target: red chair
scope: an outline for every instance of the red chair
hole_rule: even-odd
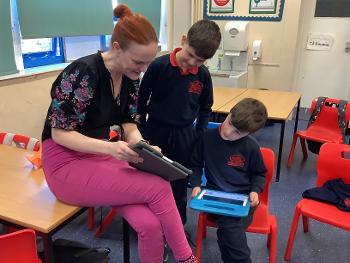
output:
[[[32,263],[40,263],[41,261],[37,254],[37,249],[35,232],[30,229],[26,229],[8,234],[0,235],[0,263],[17,263],[21,262]]]
[[[333,205],[309,199],[301,199],[296,206],[284,258],[286,261],[290,261],[295,235],[297,230],[299,217],[302,215],[303,229],[306,234],[309,230],[309,226],[308,219],[310,218],[346,230],[350,231],[350,217],[349,212],[345,212],[340,210]],[[327,143],[321,147],[317,164],[317,176],[316,187],[322,186],[326,181],[337,178],[342,178],[345,184],[350,184],[350,160],[345,158],[344,157],[344,151],[350,153],[350,145]]]
[[[0,144],[12,145],[15,144],[15,146],[29,150],[34,151],[39,151],[40,149],[40,142],[38,139],[29,137],[24,135],[9,133],[4,132],[0,132]]]
[[[290,167],[292,163],[296,144],[299,137],[303,154],[303,160],[308,158],[305,141],[306,139],[317,142],[324,143],[328,142],[339,143],[344,143],[343,139],[343,135],[338,123],[338,118],[339,114],[338,110],[340,99],[326,98],[325,102],[319,114],[316,119],[306,130],[302,131],[297,131],[294,135],[292,144],[287,163],[287,167]],[[348,102],[345,109],[344,120],[346,125],[349,121],[350,115],[350,103]],[[312,102],[310,112],[313,113],[317,102],[317,97]]]
[[[260,200],[260,204],[255,211],[251,225],[247,228],[247,232],[263,234],[267,234],[267,245],[269,249],[269,263],[276,263],[276,253],[277,231],[277,221],[275,216],[269,213],[268,201],[269,197],[269,188],[274,172],[274,164],[275,158],[274,154],[272,150],[267,148],[261,148],[261,150],[265,165],[267,169],[266,176],[266,180],[263,192],[259,196]],[[201,212],[199,215],[197,230],[196,247],[196,256],[200,262],[201,257],[202,239],[206,237],[206,227],[217,227],[210,214]]]

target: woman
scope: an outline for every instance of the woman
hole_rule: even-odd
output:
[[[81,58],[69,65],[58,77],[53,84],[51,92],[52,101],[49,108],[42,137],[43,143],[43,167],[48,184],[53,193],[62,201],[71,204],[88,207],[99,206],[112,206],[117,208],[119,213],[125,218],[138,233],[138,246],[141,262],[162,263],[164,243],[164,237],[172,250],[175,258],[181,262],[197,262],[186,239],[180,217],[177,211],[169,183],[159,177],[129,167],[128,162],[139,162],[143,160],[128,146],[143,139],[136,125],[138,117],[136,108],[139,78],[139,73],[144,72],[157,53],[157,38],[153,27],[145,17],[134,13],[125,5],[119,5],[114,11],[119,20],[113,31],[110,50]],[[113,142],[107,141],[110,128],[116,125],[122,126],[124,141]]]

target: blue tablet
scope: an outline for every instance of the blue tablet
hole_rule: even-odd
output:
[[[214,214],[236,217],[243,217],[247,216],[250,208],[249,196],[241,194],[234,193],[230,193],[207,189],[203,189],[201,193],[192,199],[190,203],[190,206],[192,209]]]

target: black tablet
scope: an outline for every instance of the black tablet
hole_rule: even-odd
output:
[[[184,179],[192,173],[192,171],[178,163],[169,159],[160,152],[156,150],[146,143],[141,141],[131,146],[130,145],[131,149],[138,153],[143,159],[143,163],[130,163],[131,166],[144,171],[160,176],[166,180],[171,181],[180,179]]]

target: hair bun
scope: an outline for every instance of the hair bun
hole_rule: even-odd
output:
[[[114,10],[114,16],[116,16],[118,18],[122,18],[126,16],[129,16],[133,14],[131,10],[127,5],[123,4],[119,4]]]

